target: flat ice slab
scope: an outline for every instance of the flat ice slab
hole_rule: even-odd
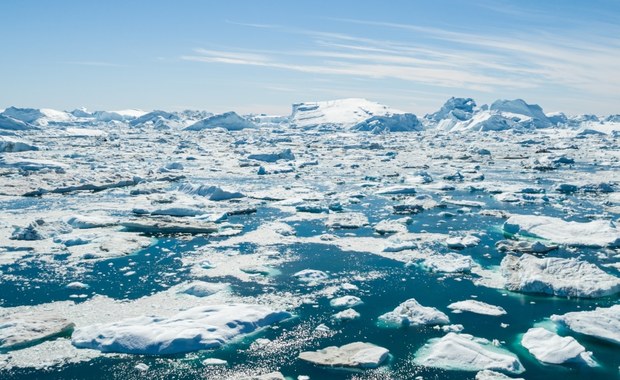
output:
[[[505,315],[506,311],[502,307],[493,305],[479,301],[475,300],[465,300],[450,304],[447,307],[455,312],[461,312],[466,311],[478,314],[494,316],[498,316]]]
[[[552,364],[562,364],[568,362],[583,362],[593,366],[595,363],[591,357],[591,353],[587,352],[584,347],[571,337],[563,337],[558,335],[543,328],[531,328],[522,336],[521,344],[535,357],[542,362]]]
[[[551,320],[560,325],[580,334],[586,335],[616,344],[620,345],[620,305],[615,305],[608,308],[597,308],[591,311],[572,312],[562,315],[552,315]]]
[[[472,371],[479,371],[487,369],[500,371],[517,374],[524,372],[525,370],[517,357],[512,353],[504,349],[495,346],[488,340],[464,334],[449,333],[443,337],[431,339],[421,348],[416,352],[414,362],[419,365],[444,369],[449,370]]]
[[[620,279],[608,273],[591,263],[575,259],[553,258],[537,258],[527,253],[519,257],[508,255],[501,261],[501,273],[505,280],[505,286],[507,290],[530,293],[541,293],[567,297],[573,297],[592,298],[608,296],[620,292]]]
[[[186,310],[168,318],[146,316],[128,319],[106,324],[97,324],[76,329],[72,337],[72,344],[79,348],[88,348],[95,349],[105,352],[113,352],[152,355],[162,355],[188,352],[220,347],[238,336],[251,333],[261,328],[281,321],[292,316],[286,311],[274,311],[264,306],[241,304],[202,306]]]
[[[548,240],[552,242],[571,246],[604,247],[610,246],[615,247],[620,246],[620,231],[612,222],[604,220],[596,220],[586,223],[568,222],[558,218],[544,216],[530,215],[513,215],[503,224],[503,230],[508,233],[537,237]]]
[[[340,347],[332,346],[316,351],[307,351],[299,353],[299,359],[317,364],[326,366],[343,367],[375,368],[382,364],[388,356],[389,351],[385,348],[368,343],[360,342],[354,342]]]

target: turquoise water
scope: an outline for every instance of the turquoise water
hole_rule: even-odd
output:
[[[277,248],[291,251],[296,259],[278,266],[280,272],[269,285],[243,283],[233,278],[209,278],[231,283],[232,291],[240,295],[249,296],[276,291],[300,295],[315,290],[295,280],[292,275],[300,270],[310,268],[328,272],[332,278],[347,278],[360,289],[351,293],[363,299],[364,304],[355,308],[362,316],[357,320],[335,325],[329,320],[335,311],[324,296],[315,304],[304,305],[294,311],[296,317],[277,326],[218,350],[167,357],[149,357],[139,356],[95,359],[85,363],[68,365],[43,371],[15,370],[0,372],[1,379],[141,379],[147,376],[153,379],[217,379],[239,370],[249,372],[279,370],[286,376],[308,375],[312,379],[412,379],[420,375],[425,379],[472,379],[476,373],[433,369],[415,366],[412,362],[413,355],[428,339],[444,336],[443,332],[430,328],[383,329],[376,326],[377,317],[409,298],[415,298],[423,305],[436,307],[448,314],[452,323],[465,325],[464,333],[504,342],[504,346],[518,355],[527,370],[522,376],[528,379],[550,379],[617,378],[620,361],[620,348],[587,337],[576,336],[602,366],[597,368],[545,365],[539,363],[518,344],[518,335],[551,315],[617,304],[618,297],[594,300],[566,299],[555,297],[517,294],[473,285],[468,277],[429,273],[418,267],[360,252],[344,252],[335,247],[321,244],[296,244]],[[170,286],[190,280],[189,272],[182,268],[180,256],[217,238],[182,236],[152,236],[158,241],[154,246],[130,256],[98,262],[82,264],[79,271],[59,273],[57,265],[41,264],[22,267],[16,265],[0,267],[3,273],[14,275],[0,284],[2,306],[34,305],[67,299],[77,291],[64,289],[64,283],[81,281],[91,285],[83,293],[87,299],[97,293],[118,299],[133,299],[164,290]],[[458,205],[413,216],[414,222],[408,227],[411,232],[443,232],[465,230],[485,231],[479,246],[461,251],[485,266],[499,265],[503,255],[494,249],[495,242],[505,238],[500,231],[501,219],[457,212]],[[349,343],[355,341],[366,341],[388,348],[392,356],[386,366],[377,370],[358,371],[321,368],[295,359],[299,351]],[[499,317],[486,316],[469,313],[453,314],[446,307],[449,303],[471,298],[472,294],[480,301],[502,306],[509,314]],[[485,194],[469,193],[452,193],[460,199],[484,200],[488,208],[528,214],[542,210],[547,215],[562,215],[561,209],[537,204],[522,206],[500,204]],[[392,201],[379,198],[369,198],[347,209],[366,213],[372,223],[385,218],[398,218],[386,208]],[[233,217],[230,222],[244,224],[247,232],[267,220],[276,220],[282,215],[276,210],[262,207],[257,214]],[[317,235],[326,229],[320,221],[307,221],[294,226],[299,236]],[[312,332],[320,323],[328,324],[336,334],[318,339],[311,338]],[[201,361],[209,356],[227,360],[230,364],[226,369],[202,366]],[[264,350],[258,349],[251,343],[259,337],[283,343]],[[354,233],[358,236],[372,236],[372,228],[334,231],[338,235]],[[581,200],[578,211],[596,210],[596,204]],[[141,362],[151,366],[146,375],[133,368]],[[585,259],[594,257],[596,250],[583,250],[579,252]],[[248,244],[240,246],[241,254],[251,252],[257,247]],[[118,269],[129,266],[136,274],[127,277]],[[457,215],[449,220],[437,214],[443,210]],[[553,256],[576,256],[561,249]],[[57,256],[58,266],[62,265],[64,256]]]

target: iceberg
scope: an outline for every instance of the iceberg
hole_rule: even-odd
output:
[[[475,300],[465,300],[450,304],[447,307],[455,312],[461,312],[465,311],[483,315],[498,316],[507,314],[505,310],[501,307]]]
[[[304,351],[299,354],[299,359],[323,366],[342,367],[376,368],[382,364],[388,356],[389,352],[386,348],[363,342],[354,342],[340,347],[332,346],[316,351]]]
[[[228,112],[223,114],[211,116],[197,122],[184,129],[188,131],[198,131],[208,129],[223,128],[229,131],[236,131],[248,128],[255,128],[255,125],[250,121],[240,116],[234,112]]]
[[[620,231],[613,222],[602,220],[595,220],[587,223],[567,222],[561,219],[552,217],[533,215],[512,215],[504,224],[502,228],[507,234],[537,237],[550,241],[557,244],[580,247],[616,247],[620,246]]]
[[[608,273],[591,263],[575,259],[553,258],[538,258],[528,254],[524,254],[520,257],[508,255],[501,261],[501,273],[505,281],[505,288],[512,291],[531,293],[541,293],[566,297],[594,298],[608,296],[620,292],[620,279]]]
[[[540,361],[544,363],[555,364],[563,364],[569,362],[584,362],[594,367],[595,363],[591,356],[591,353],[587,352],[584,347],[571,337],[562,337],[543,328],[530,328],[523,336],[520,343],[535,357]]]
[[[459,334],[451,332],[441,338],[435,338],[431,339],[421,348],[415,354],[414,363],[419,365],[450,370],[470,371],[493,370],[515,374],[519,374],[526,371],[516,355],[507,350],[496,346],[486,339],[478,338],[468,334]]]
[[[379,324],[388,327],[412,326],[435,325],[441,325],[450,323],[448,316],[436,308],[423,306],[417,302],[418,301],[412,298],[402,303],[392,311],[379,316]]]
[[[607,308],[600,307],[590,311],[570,312],[563,315],[552,315],[551,320],[559,325],[577,333],[589,336],[618,345],[620,345],[620,305],[615,305]]]
[[[169,318],[146,316],[122,320],[117,322],[78,327],[71,337],[74,347],[95,349],[104,352],[111,352],[150,355],[165,355],[209,349],[218,348],[241,336],[289,318],[291,314],[284,311],[275,311],[265,306],[241,304],[201,306],[183,311]]]

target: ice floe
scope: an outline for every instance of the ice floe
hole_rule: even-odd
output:
[[[382,364],[387,358],[389,354],[388,349],[368,343],[362,342],[354,342],[340,347],[334,346],[327,347],[316,351],[304,351],[299,354],[299,359],[323,366],[342,367],[376,368]]]
[[[593,264],[576,259],[554,258],[537,258],[527,253],[519,257],[508,254],[501,262],[501,273],[505,280],[506,289],[514,291],[530,293],[543,293],[558,296],[592,298],[608,296],[620,292],[620,278],[607,273]]]
[[[449,370],[472,371],[493,370],[516,374],[523,373],[525,369],[519,360],[516,355],[505,349],[496,346],[486,339],[476,337],[466,334],[449,333],[441,338],[434,338],[430,340],[421,348],[416,352],[414,362],[419,365],[444,369]]]

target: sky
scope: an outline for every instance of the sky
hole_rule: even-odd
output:
[[[620,114],[620,0],[469,0],[312,1],[256,0],[199,1],[123,0],[90,1],[78,0],[4,0],[0,9],[0,109],[10,106],[69,110],[83,106],[90,110],[114,110],[131,108],[172,110],[193,109],[222,112],[289,114],[292,103],[354,97],[365,98],[420,115],[436,111],[450,96],[474,98],[479,105],[499,99],[521,99],[541,105],[546,112]]]

